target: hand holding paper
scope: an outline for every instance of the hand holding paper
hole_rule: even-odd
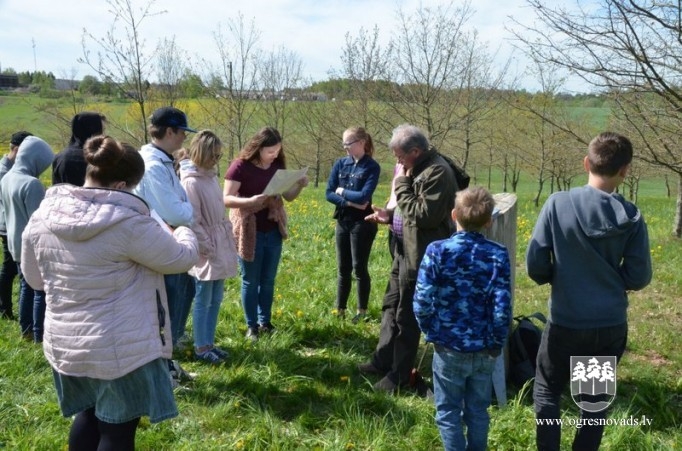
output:
[[[266,187],[263,194],[270,195],[281,195],[288,191],[294,184],[306,176],[308,168],[306,167],[298,170],[287,170],[281,169],[277,170],[275,174]]]

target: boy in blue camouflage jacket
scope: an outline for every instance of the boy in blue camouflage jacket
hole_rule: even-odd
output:
[[[457,222],[457,232],[448,239],[433,242],[428,246],[419,269],[414,300],[414,311],[420,328],[426,336],[426,342],[434,342],[433,375],[437,425],[446,450],[486,450],[489,423],[487,409],[491,402],[492,390],[492,374],[496,357],[500,354],[509,330],[511,307],[510,261],[507,250],[503,245],[487,240],[480,231],[491,224],[495,200],[488,191],[478,186],[458,192],[452,218]],[[467,427],[466,439],[463,430],[462,419]]]

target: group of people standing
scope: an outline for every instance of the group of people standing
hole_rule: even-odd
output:
[[[13,135],[9,154],[0,161],[0,234],[5,252],[0,281],[0,314],[13,317],[6,286],[19,274],[21,333],[40,343],[51,366],[62,414],[75,417],[68,440],[72,449],[133,449],[135,434],[141,415],[157,422],[178,415],[172,389],[189,376],[171,356],[183,343],[188,316],[192,312],[194,356],[200,361],[219,365],[229,354],[214,343],[225,279],[241,274],[241,297],[248,339],[256,340],[276,329],[271,320],[275,278],[288,228],[285,201],[293,201],[309,182],[304,175],[278,196],[263,193],[278,170],[287,168],[282,138],[276,128],[264,127],[248,141],[226,171],[222,191],[216,169],[222,155],[222,144],[215,132],[190,129],[185,113],[171,106],[156,109],[150,119],[151,142],[138,150],[104,134],[105,116],[86,112],[73,117],[71,143],[56,158],[46,142],[23,131]],[[504,346],[511,319],[511,268],[507,248],[484,237],[482,231],[492,223],[494,199],[483,187],[460,190],[452,161],[438,153],[418,126],[402,125],[394,129],[388,148],[397,159],[389,202],[383,207],[372,204],[381,169],[373,157],[375,143],[361,126],[344,130],[341,143],[347,155],[334,162],[326,188],[326,199],[335,206],[337,273],[336,313],[345,318],[353,277],[357,286],[357,308],[352,322],[367,321],[371,284],[368,262],[379,223],[389,225],[390,274],[382,304],[381,326],[376,349],[368,361],[357,366],[361,374],[378,376],[374,389],[391,393],[415,389],[411,377],[422,331],[434,345],[433,374],[437,422],[446,450],[486,449],[494,362]],[[566,357],[572,353],[623,352],[626,333],[626,290],[641,289],[652,279],[646,227],[638,210],[613,192],[627,172],[632,156],[632,147],[624,136],[605,134],[592,141],[584,164],[590,175],[588,186],[549,197],[527,250],[528,274],[539,283],[551,283],[550,320],[543,336],[534,395],[539,419],[558,415],[558,400],[567,382]],[[607,299],[601,313],[582,325],[580,317],[590,304],[585,293],[572,297],[568,274],[574,272]],[[587,449],[598,449],[602,429],[584,427],[575,439]],[[538,448],[558,449],[559,430],[538,427]],[[592,256],[592,270],[565,270],[565,260],[578,267],[583,250]],[[53,186],[46,191],[36,178],[53,163]],[[585,337],[578,348],[567,348],[561,339],[578,331]],[[188,148],[183,147],[188,133],[195,133]],[[604,230],[590,220],[601,216]],[[601,346],[601,337],[609,338],[608,347]]]

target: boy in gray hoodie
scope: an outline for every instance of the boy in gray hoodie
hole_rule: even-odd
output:
[[[589,173],[587,185],[552,194],[543,206],[527,249],[526,262],[528,274],[538,284],[550,283],[549,320],[543,332],[538,354],[533,396],[537,421],[536,428],[537,449],[542,450],[560,450],[561,425],[553,422],[560,418],[560,398],[571,377],[571,356],[609,356],[619,360],[625,349],[627,337],[627,291],[643,289],[652,279],[652,269],[647,227],[643,217],[637,207],[615,192],[629,171],[633,154],[632,144],[626,137],[605,131],[590,142],[583,166]],[[608,403],[598,409],[583,409],[582,401],[590,396],[581,395],[581,423],[573,442],[573,449],[597,450],[601,442]],[[603,402],[603,397],[593,396],[589,401]]]
[[[42,338],[45,307],[44,291],[35,291],[27,284],[22,275],[20,262],[22,233],[31,215],[39,206],[45,195],[45,189],[38,177],[51,165],[54,158],[54,153],[48,144],[40,138],[33,136],[27,136],[19,147],[14,165],[0,181],[0,198],[4,207],[4,216],[7,228],[8,249],[18,266],[20,281],[19,310],[19,319],[22,335],[26,338],[32,337],[35,342],[41,342]]]

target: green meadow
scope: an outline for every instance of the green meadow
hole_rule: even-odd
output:
[[[356,325],[333,316],[336,281],[333,206],[325,201],[324,184],[316,188],[310,185],[297,200],[287,205],[290,228],[278,274],[273,319],[277,332],[254,343],[244,339],[245,327],[240,302],[238,278],[228,280],[218,326],[217,344],[232,354],[225,366],[213,367],[194,361],[190,355],[179,356],[184,368],[196,374],[196,379],[175,391],[181,416],[153,426],[144,418],[137,433],[137,448],[146,450],[442,450],[431,402],[408,393],[391,396],[371,390],[376,379],[359,375],[355,366],[368,358],[377,343],[381,301],[390,268],[386,228],[381,228],[373,246],[370,269],[373,279],[370,322]],[[640,186],[638,204],[648,222],[655,277],[649,287],[630,296],[628,349],[617,369],[617,393],[609,416],[621,424],[606,427],[602,450],[674,450],[682,448],[682,352],[679,345],[682,328],[682,243],[670,234],[675,208],[675,196],[667,197],[662,180],[645,180]],[[71,419],[60,416],[50,370],[39,346],[22,340],[17,323],[0,319],[0,450],[66,450]],[[522,388],[507,385],[508,405],[491,405],[490,450],[533,450],[535,427],[530,385]],[[539,209],[534,206],[535,182],[524,175],[518,190],[517,258],[514,315],[547,311],[548,286],[537,287],[526,275],[523,256]],[[7,140],[11,132],[28,124],[58,149],[64,144],[64,124],[51,123],[23,98],[0,96],[0,138]],[[577,408],[566,392],[562,417],[568,421],[578,419]],[[384,177],[373,201],[382,204],[388,196],[388,179]],[[568,450],[576,427],[567,425],[563,429],[563,446]],[[420,371],[430,380],[430,356],[428,352]],[[501,191],[499,177],[495,176],[491,191]],[[393,162],[381,161],[386,169]],[[352,293],[349,308],[356,302]]]
[[[379,330],[380,304],[390,265],[385,227],[377,236],[370,261],[373,284],[370,308],[372,322],[355,325],[332,316],[335,288],[334,224],[331,205],[324,200],[324,189],[307,188],[297,200],[288,205],[291,227],[277,279],[273,321],[278,332],[254,344],[244,339],[245,328],[239,300],[239,279],[228,280],[220,317],[217,343],[232,353],[227,365],[212,368],[182,355],[182,364],[198,376],[175,393],[181,416],[153,426],[144,420],[138,432],[138,450],[242,449],[247,450],[429,450],[441,448],[432,402],[407,394],[393,396],[372,392],[373,379],[360,375],[355,367],[369,356],[375,346]],[[631,294],[629,346],[617,373],[618,392],[609,418],[627,421],[649,419],[650,425],[622,425],[606,427],[603,450],[679,450],[682,401],[682,355],[679,345],[682,316],[680,310],[680,243],[668,233],[675,200],[659,196],[640,197],[640,206],[648,221],[655,272],[653,283],[643,291]],[[60,416],[49,368],[39,346],[21,340],[17,322],[0,321],[0,443],[8,450],[65,450],[71,420]],[[508,387],[509,404],[491,407],[490,449],[523,450],[534,448],[534,419],[529,388]],[[524,272],[523,253],[537,213],[530,196],[523,195],[517,200],[519,208],[515,302],[515,315],[546,310],[547,287],[536,287]],[[577,409],[567,393],[563,403],[565,419],[577,419]],[[575,429],[565,425],[563,439],[567,448]],[[430,354],[421,370],[430,379]],[[384,183],[375,199],[386,197],[389,188]]]

